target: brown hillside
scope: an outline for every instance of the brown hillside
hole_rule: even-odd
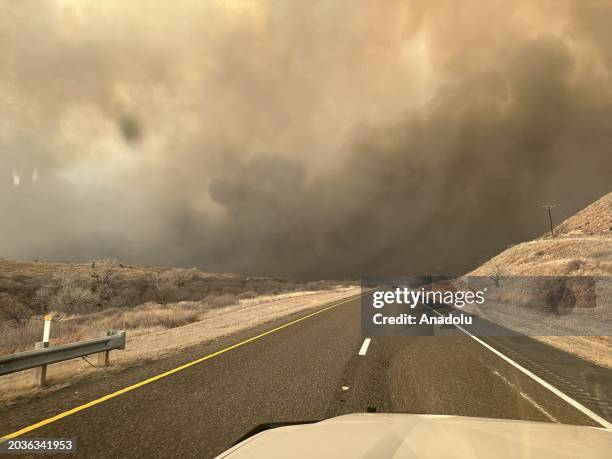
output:
[[[563,222],[554,229],[555,237],[547,235],[535,240],[516,245],[499,254],[468,274],[468,276],[477,276],[488,275],[499,270],[505,275],[565,275],[608,276],[612,275],[612,192],[608,194]]]

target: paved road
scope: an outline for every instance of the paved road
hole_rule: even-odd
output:
[[[360,300],[355,299],[232,349],[205,361],[29,432],[28,437],[76,437],[79,457],[212,457],[226,449],[243,434],[261,422],[317,420],[340,414],[369,410],[418,413],[449,414],[593,425],[598,423],[468,336],[373,337],[365,353],[360,329]],[[119,375],[87,382],[55,392],[37,401],[19,404],[0,412],[0,434],[6,434],[203,356],[220,350],[301,316],[294,316],[234,335],[219,341],[195,347],[176,356],[128,370]],[[610,400],[612,373],[527,338],[498,338],[491,344],[508,353],[552,384],[568,383],[561,390],[576,389],[572,396],[609,420],[608,404]]]

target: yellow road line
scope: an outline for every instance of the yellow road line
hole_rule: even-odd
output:
[[[39,428],[52,423],[113,398],[141,387],[148,384],[166,377],[234,349],[288,327],[341,305],[352,301],[360,297],[364,294],[369,292],[365,292],[358,295],[320,310],[314,312],[282,325],[213,353],[197,359],[165,372],[119,390],[46,419],[4,436],[0,438],[0,444],[10,439],[15,438]]]

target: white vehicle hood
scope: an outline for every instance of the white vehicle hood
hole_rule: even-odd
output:
[[[534,422],[452,416],[401,414],[363,413],[340,416],[312,424],[289,426],[266,430],[238,444],[218,457],[235,459],[252,458],[398,458],[508,458],[525,457],[548,458],[612,458],[612,431],[601,428]]]

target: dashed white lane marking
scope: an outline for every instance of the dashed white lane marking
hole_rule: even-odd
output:
[[[579,411],[604,427],[608,429],[612,429],[612,424],[586,407],[559,390],[530,371],[514,361],[477,337],[473,335],[468,331],[459,325],[455,325],[458,329],[495,354],[549,390]],[[444,315],[428,306],[424,305],[426,308],[444,318]]]
[[[511,382],[505,377],[501,374],[495,370],[493,370],[492,373],[499,377],[509,386],[518,392],[520,396],[526,400],[534,407],[538,410],[553,422],[558,423],[560,422],[534,400],[522,391],[519,386]]]
[[[366,355],[371,339],[366,337],[359,351],[358,355],[362,356]]]

